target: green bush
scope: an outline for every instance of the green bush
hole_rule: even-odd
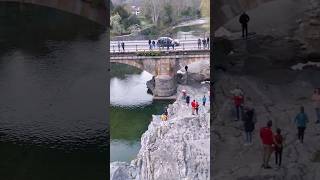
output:
[[[137,52],[136,55],[139,56],[160,56],[161,54],[161,52],[159,51],[148,51],[144,52]]]

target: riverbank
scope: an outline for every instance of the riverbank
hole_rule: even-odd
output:
[[[204,94],[208,95],[209,85],[205,84],[199,84],[191,86],[179,85],[177,100],[172,104],[168,106],[168,120],[164,122],[160,120],[160,115],[153,115],[152,120],[149,125],[147,131],[142,135],[141,142],[141,148],[136,158],[131,163],[119,162],[114,162],[110,164],[110,179],[137,179],[141,180],[148,179],[209,179],[210,175],[209,169],[210,165],[210,126],[209,122],[210,116],[210,101],[204,106],[200,106],[199,111],[199,115],[191,115],[191,107],[186,105],[185,101],[182,99],[181,94],[182,89],[186,89],[191,98],[200,101]]]

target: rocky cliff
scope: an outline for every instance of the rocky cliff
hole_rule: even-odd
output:
[[[191,107],[186,105],[185,101],[181,98],[181,90],[186,89],[191,98],[200,101],[204,94],[208,97],[209,85],[203,84],[201,85],[196,85],[192,87],[188,86],[179,86],[177,100],[168,107],[168,120],[162,122],[159,115],[154,115],[148,127],[148,130],[142,135],[141,142],[141,148],[136,158],[130,164],[121,162],[114,162],[110,164],[111,180],[122,180],[127,179],[146,180],[157,179],[161,180],[192,179],[197,179],[202,180],[209,179],[210,175],[210,125],[209,123],[210,115],[209,111],[210,107],[210,102],[204,106],[200,106],[199,111],[199,115],[191,115]]]

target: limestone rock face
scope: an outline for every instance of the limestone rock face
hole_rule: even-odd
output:
[[[154,115],[148,129],[143,135],[141,139],[141,148],[136,158],[129,164],[127,163],[113,162],[110,167],[111,173],[111,179],[114,180],[122,178],[125,179],[148,180],[152,179],[159,180],[165,180],[188,179],[203,180],[210,179],[210,125],[209,123],[210,115],[209,111],[210,105],[209,101],[206,106],[201,106],[199,109],[199,115],[191,115],[191,107],[186,105],[185,101],[181,98],[181,90],[185,89],[192,99],[196,99],[200,102],[201,98],[208,92],[209,88],[206,84],[198,88],[191,88],[188,86],[179,86],[177,101],[168,107],[168,121],[162,121],[158,115]]]
[[[252,75],[223,73],[219,73],[219,78],[216,82],[216,105],[214,111],[217,112],[216,117],[212,122],[214,138],[214,144],[215,150],[213,162],[213,179],[218,180],[232,180],[236,179],[247,180],[247,179],[254,180],[290,180],[294,179],[301,180],[315,180],[320,179],[320,166],[315,158],[320,149],[319,140],[320,125],[315,123],[316,119],[314,107],[311,98],[313,88],[320,86],[319,71],[312,69],[304,69],[288,77],[284,80],[280,76],[287,76],[286,73],[277,73],[269,79]],[[270,163],[273,169],[266,170],[261,168],[262,160],[262,149],[259,134],[260,128],[265,126],[268,120],[273,120],[273,132],[277,128],[281,128],[285,139],[282,163],[281,167],[277,168],[275,164],[274,154],[271,156]],[[253,135],[253,144],[248,146],[244,144],[244,139],[243,122],[236,122],[233,103],[230,99],[230,91],[234,88],[237,83],[244,90],[245,96],[245,103],[255,108],[257,115],[257,121]],[[303,144],[297,141],[297,129],[294,123],[294,119],[301,105],[305,106],[305,111],[310,119],[306,129],[305,139]],[[269,70],[271,74],[274,70]]]
[[[199,82],[204,81],[210,79],[210,61],[206,60],[202,60],[204,61],[200,61],[192,63],[188,65],[188,71],[186,74],[184,67],[179,70],[179,74],[182,74],[181,81],[185,82],[187,78],[188,79],[188,83],[191,82]]]
[[[174,77],[167,75],[159,75],[155,77],[155,86],[154,91],[153,91],[156,96],[165,97],[171,96],[175,94],[176,92],[176,79]]]

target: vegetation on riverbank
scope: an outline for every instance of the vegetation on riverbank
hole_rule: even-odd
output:
[[[188,20],[197,19],[203,17],[210,17],[210,11],[209,9],[210,5],[210,0],[178,0],[174,1],[164,0],[144,0],[141,4],[140,11],[139,13],[135,13],[132,6],[130,6],[125,0],[122,4],[114,5],[110,2],[111,11],[110,12],[110,18],[111,36],[125,35],[130,34],[134,34],[140,32],[142,35],[153,36],[159,35],[162,31],[162,30],[166,30],[173,26],[177,24]]]

